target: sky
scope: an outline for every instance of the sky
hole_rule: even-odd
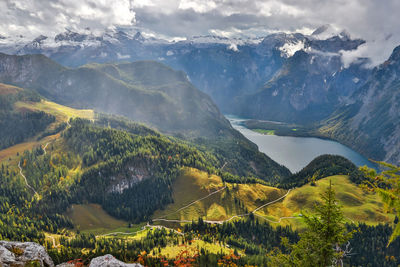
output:
[[[400,30],[398,17],[400,13],[400,0],[394,0],[212,0],[0,0],[0,35],[13,37],[21,35],[33,39],[41,34],[51,36],[69,29],[75,31],[81,32],[88,28],[95,33],[117,26],[132,27],[150,35],[172,38],[182,38],[201,35],[218,35],[228,37],[261,37],[277,31],[310,33],[319,26],[329,24],[335,29],[348,31],[353,38],[362,38],[368,42],[355,51],[344,53],[342,58],[345,63],[351,62],[355,57],[371,57],[373,65],[381,63],[389,57],[393,49],[400,44]]]

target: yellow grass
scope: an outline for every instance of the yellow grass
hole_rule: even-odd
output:
[[[349,180],[348,176],[342,176],[338,175],[325,178],[316,182],[316,186],[312,186],[308,184],[293,190],[283,201],[267,207],[259,212],[258,214],[265,216],[271,220],[277,221],[282,217],[296,216],[303,212],[312,212],[315,204],[322,201],[320,196],[327,188],[331,179],[334,191],[335,190],[337,199],[342,208],[344,215],[348,222],[363,222],[374,225],[380,223],[384,223],[393,221],[393,215],[386,213],[383,205],[378,195],[364,191]],[[295,228],[302,228],[303,225],[300,219],[283,219],[281,224],[290,224]]]
[[[19,102],[15,103],[15,107],[19,109],[26,109],[42,111],[54,115],[58,121],[48,126],[48,129],[52,129],[58,125],[58,123],[67,121],[70,117],[71,118],[79,117],[94,120],[94,110],[81,110],[75,109],[44,100],[40,102]],[[48,142],[54,141],[55,139],[59,138],[60,134],[59,133],[54,135],[48,136],[44,138],[39,141],[36,141],[38,135],[31,138],[25,142],[7,148],[0,151],[0,162],[7,160],[15,157],[17,153],[22,153],[26,150],[30,150],[39,145],[44,146]],[[11,88],[13,90],[20,90],[20,88],[6,85],[0,83],[0,91],[2,86],[6,88]]]
[[[16,94],[17,92],[22,90],[22,89],[11,85],[0,83],[0,95]]]
[[[209,196],[209,194],[223,188],[224,184],[219,176],[211,175],[193,168],[185,168],[180,176],[175,181],[173,187],[173,195],[174,203],[170,204],[163,210],[157,210],[153,216],[153,219],[161,218],[173,220],[196,220],[200,217],[207,220],[219,221],[229,219],[233,216],[242,214],[255,209],[255,208],[278,198],[286,192],[279,189],[258,184],[246,184],[234,185],[226,182],[227,188]],[[162,222],[161,224],[176,228],[176,223],[171,224]],[[235,198],[240,201],[235,203]],[[158,220],[154,223],[160,223]]]
[[[74,118],[78,117],[93,120],[94,118],[94,111],[89,109],[76,109],[65,106],[46,100],[43,100],[39,102],[18,102],[15,104],[17,108],[27,108],[33,110],[37,110],[45,112],[54,115],[57,119],[57,121],[66,121],[70,118]]]
[[[190,256],[192,256],[203,248],[208,251],[211,252],[216,253],[221,252],[226,255],[229,255],[233,253],[233,250],[222,245],[215,243],[211,243],[205,242],[201,240],[193,240],[191,244],[179,245],[169,245],[161,249],[161,253],[159,253],[158,248],[153,249],[150,253],[152,256],[154,250],[155,255],[159,255],[167,258],[172,259],[176,258],[182,251],[188,251]]]

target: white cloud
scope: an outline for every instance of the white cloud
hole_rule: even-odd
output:
[[[151,0],[136,0],[134,1],[133,2],[133,7],[136,8],[140,8],[148,6],[155,6],[155,3]]]
[[[46,0],[2,0],[0,3],[0,9],[3,13],[0,17],[0,33],[10,36],[22,35],[33,38],[41,34],[50,35],[62,32],[67,28],[72,30],[79,31],[89,28],[95,31],[100,31],[118,25],[124,26],[131,25],[135,22],[135,13],[132,8],[132,4],[131,0],[120,0],[116,1],[110,0],[82,0],[78,1],[74,0],[54,0],[50,1]]]
[[[343,61],[347,64],[352,61],[358,56],[370,57],[373,65],[379,64],[388,58],[394,47],[400,44],[400,29],[398,25],[398,14],[400,14],[400,0],[387,0],[383,2],[379,0],[333,0],[327,1],[313,0],[182,0],[176,0],[177,6],[170,5],[170,8],[146,8],[135,10],[139,18],[138,27],[149,28],[155,32],[160,32],[166,35],[175,36],[187,36],[212,34],[231,38],[247,36],[253,37],[264,36],[270,33],[279,31],[288,32],[299,32],[310,34],[313,29],[325,24],[330,24],[335,31],[347,30],[352,37],[361,38],[367,41],[367,44],[356,51],[343,53]],[[389,34],[393,35],[390,39],[386,38]]]
[[[129,59],[130,57],[130,55],[125,55],[118,53],[117,54],[118,59]]]
[[[212,1],[194,0],[181,0],[178,8],[181,9],[192,9],[196,12],[203,13],[208,12],[216,8],[217,6],[216,2]]]

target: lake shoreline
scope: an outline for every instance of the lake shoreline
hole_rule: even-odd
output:
[[[244,119],[236,116],[226,115],[232,126],[247,138],[258,146],[260,152],[264,153],[272,159],[282,165],[286,166],[293,173],[297,172],[306,166],[316,157],[323,154],[340,155],[346,157],[358,166],[362,166],[366,165],[370,167],[375,168],[374,164],[365,157],[344,144],[320,134],[317,134],[316,127],[309,126],[307,127],[298,125],[279,122],[265,121],[261,121],[250,119]]]
[[[325,140],[329,140],[338,142],[338,140],[335,140],[327,136],[323,135],[318,131],[318,127],[315,125],[306,126],[297,124],[293,124],[281,122],[268,121],[253,119],[248,119],[243,122],[243,126],[253,131],[258,129],[268,131],[274,131],[274,135],[279,136],[302,137],[308,137],[319,138]],[[256,131],[260,133],[262,131]]]

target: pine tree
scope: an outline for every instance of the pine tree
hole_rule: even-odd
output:
[[[270,259],[271,266],[308,266],[313,267],[318,266],[322,267],[336,265],[340,264],[347,251],[341,248],[351,237],[351,233],[346,232],[345,221],[341,209],[336,200],[334,191],[331,182],[326,192],[321,195],[323,203],[315,206],[315,215],[303,215],[307,228],[304,232],[300,234],[300,241],[296,244],[289,244],[288,240],[284,238],[283,243],[289,250],[291,254],[284,254],[280,252],[274,254]]]

